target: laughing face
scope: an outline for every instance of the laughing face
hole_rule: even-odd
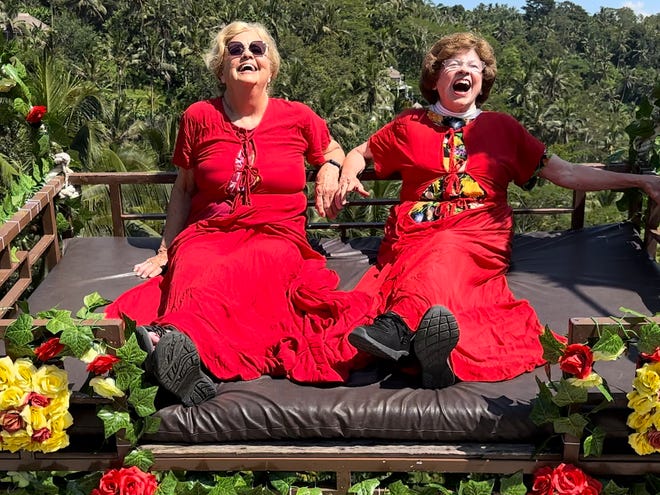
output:
[[[228,86],[232,86],[235,83],[266,87],[270,81],[272,73],[270,60],[268,56],[267,48],[263,48],[264,45],[260,43],[252,43],[262,41],[258,34],[254,31],[245,31],[233,37],[227,44],[227,46],[241,44],[243,45],[242,53],[233,55],[230,53],[229,48],[225,49],[224,61],[221,82]],[[256,49],[254,54],[250,48],[251,44]]]
[[[475,101],[482,89],[483,73],[483,64],[475,50],[471,49],[457,52],[449,59],[444,61],[442,68],[439,72],[436,87],[440,102],[448,110],[459,113],[467,111],[475,106]]]

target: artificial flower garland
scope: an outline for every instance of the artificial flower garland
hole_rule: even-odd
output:
[[[45,364],[37,368],[30,359],[20,358],[15,361],[8,357],[2,357],[0,361],[0,450],[8,450],[14,452],[21,450],[47,452],[53,452],[67,446],[70,440],[65,430],[72,424],[73,419],[68,410],[71,393],[68,388],[68,375],[66,371],[55,366]]]
[[[599,495],[602,490],[602,484],[574,465],[563,463],[554,468],[547,466],[538,469],[534,474],[533,485],[530,494],[533,495]]]
[[[660,348],[656,348],[652,354],[641,353],[641,357],[644,364],[637,368],[635,377],[632,384],[633,390],[627,394],[628,406],[632,411],[628,417],[627,425],[636,431],[629,435],[629,443],[638,455],[645,455],[660,452]]]

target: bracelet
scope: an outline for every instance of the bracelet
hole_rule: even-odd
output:
[[[338,168],[339,169],[341,169],[341,164],[336,161],[333,159],[329,159],[324,163],[330,164]]]

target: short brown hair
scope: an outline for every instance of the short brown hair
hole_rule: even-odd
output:
[[[436,103],[439,98],[436,88],[439,73],[442,67],[442,62],[450,58],[461,51],[474,49],[485,65],[483,73],[482,92],[476,99],[476,104],[479,108],[487,100],[497,74],[496,60],[492,46],[483,38],[475,34],[467,32],[461,32],[445,36],[435,42],[425,56],[423,61],[419,84],[420,91],[425,99],[432,104]]]
[[[214,38],[209,51],[205,56],[204,60],[208,68],[216,77],[220,81],[224,66],[225,58],[225,48],[227,43],[237,35],[247,31],[255,31],[261,39],[267,43],[268,47],[266,54],[271,63],[271,79],[274,80],[277,76],[280,67],[281,59],[274,39],[263,25],[259,23],[250,23],[242,21],[234,21],[221,29]],[[220,82],[221,90],[224,90],[224,85]]]

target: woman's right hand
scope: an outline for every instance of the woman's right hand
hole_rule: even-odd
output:
[[[138,277],[145,278],[152,278],[162,273],[164,268],[167,263],[167,252],[161,252],[154,256],[149,258],[143,262],[135,265],[133,270]]]

